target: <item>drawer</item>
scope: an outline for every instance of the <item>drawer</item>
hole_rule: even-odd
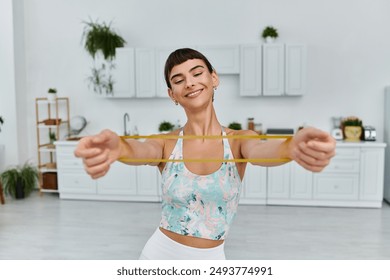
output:
[[[335,159],[359,159],[360,157],[360,148],[353,148],[337,147],[336,150],[336,154],[334,158]]]
[[[316,199],[344,200],[358,200],[359,178],[358,174],[346,174],[328,175],[322,174],[320,175],[314,175],[314,183],[313,198]]]
[[[61,146],[62,147],[57,146],[56,149],[56,150],[59,155],[70,156],[74,157],[74,150],[77,148],[74,146],[69,146],[65,147]]]
[[[96,193],[96,181],[92,179],[89,175],[85,174],[77,173],[59,173],[58,175],[59,191],[61,192],[84,193]]]
[[[57,165],[58,169],[64,169],[62,168],[71,169],[80,169],[84,170],[84,166],[82,160],[83,159],[75,158],[64,159],[60,157],[57,157]]]
[[[358,173],[360,169],[360,161],[358,160],[345,160],[333,158],[330,162],[328,166],[323,170],[323,172],[332,173],[343,173],[347,172]]]

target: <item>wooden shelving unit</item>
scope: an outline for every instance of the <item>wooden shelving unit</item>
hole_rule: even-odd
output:
[[[56,149],[53,143],[52,143],[49,135],[54,133],[57,141],[70,133],[69,108],[69,97],[57,97],[54,102],[49,102],[47,98],[42,97],[35,100],[36,112],[37,145],[38,159],[38,167],[40,172],[39,177],[39,188],[40,192],[58,192],[57,176],[56,159],[55,155]]]

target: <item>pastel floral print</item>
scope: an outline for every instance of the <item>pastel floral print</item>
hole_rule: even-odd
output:
[[[162,173],[162,216],[160,227],[179,234],[215,240],[225,239],[228,233],[231,224],[236,214],[241,188],[241,180],[236,166],[234,162],[223,162],[219,170],[209,175],[198,175],[193,173],[188,170],[183,162],[168,162],[165,167]],[[179,138],[170,156],[171,159],[183,159],[183,141]],[[224,155],[224,159],[234,159],[227,139],[223,137]],[[179,135],[184,135],[182,130]],[[222,135],[226,135],[225,130]]]

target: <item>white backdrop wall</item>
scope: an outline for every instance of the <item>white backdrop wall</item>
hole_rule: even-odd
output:
[[[274,25],[280,33],[279,42],[294,43],[308,43],[308,94],[302,97],[276,98],[265,97],[249,98],[239,97],[239,77],[233,75],[221,77],[221,84],[216,93],[215,105],[221,122],[226,125],[233,120],[246,124],[246,117],[253,117],[265,127],[289,127],[296,128],[304,123],[330,131],[331,127],[331,117],[355,115],[377,128],[379,141],[383,139],[383,90],[390,82],[390,38],[388,34],[390,23],[390,0],[323,1],[301,0],[212,0],[185,1],[181,0],[25,0],[24,5],[24,62],[17,62],[25,67],[25,75],[17,73],[15,82],[24,84],[26,108],[22,121],[28,124],[20,137],[25,137],[26,150],[24,158],[36,157],[36,139],[34,98],[44,95],[49,87],[57,87],[60,96],[69,96],[71,115],[84,115],[89,121],[87,133],[96,133],[106,127],[123,134],[123,113],[129,112],[132,124],[137,124],[140,134],[156,132],[159,121],[168,120],[175,123],[178,118],[184,124],[185,118],[183,112],[168,99],[132,99],[110,100],[102,98],[90,91],[86,81],[91,65],[91,59],[82,47],[81,38],[84,26],[81,22],[91,20],[112,21],[113,27],[126,39],[128,47],[140,47],[253,43],[261,43],[260,34],[265,25]]]

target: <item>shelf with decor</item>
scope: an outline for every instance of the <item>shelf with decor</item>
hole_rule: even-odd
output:
[[[40,192],[58,192],[57,174],[56,149],[54,142],[70,134],[69,101],[69,97],[57,97],[52,101],[51,101],[44,97],[40,97],[35,99],[36,115],[37,145],[39,177],[39,188]]]

